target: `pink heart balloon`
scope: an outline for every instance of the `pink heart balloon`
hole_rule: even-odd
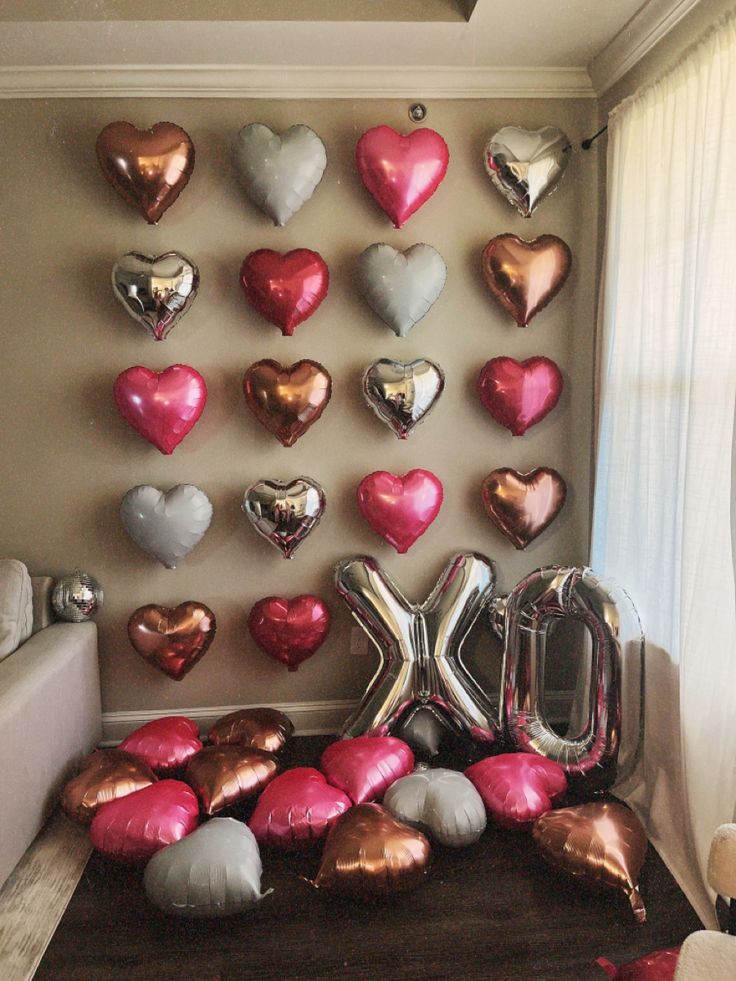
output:
[[[388,216],[396,228],[401,228],[411,215],[419,209],[436,190],[446,174],[449,160],[449,150],[443,138],[432,129],[422,128],[404,136],[384,124],[366,131],[356,145],[356,163],[363,184]]]
[[[322,754],[320,765],[329,783],[345,791],[356,805],[382,798],[386,790],[399,778],[407,775],[413,770],[414,756],[409,746],[401,740],[390,736],[362,736],[339,741],[328,746]]]
[[[497,422],[511,431],[515,437],[522,435],[531,427],[543,419],[557,404],[564,385],[561,372],[555,362],[545,357],[533,357],[521,362],[509,357],[497,357],[488,361],[481,370],[477,384],[477,393],[484,407]]]
[[[123,740],[119,748],[141,759],[158,774],[166,774],[177,770],[184,766],[192,756],[201,750],[203,745],[199,738],[198,727],[192,720],[178,715],[154,720],[140,727]]]
[[[138,791],[103,805],[96,814],[90,826],[90,836],[93,846],[109,859],[127,864],[144,865],[157,851],[181,839],[193,831],[198,825],[199,803],[194,791],[183,782],[174,780],[162,780]]]
[[[352,806],[350,798],[342,791],[329,785],[324,775],[314,768],[298,767],[283,773],[268,785],[259,798],[250,820],[249,825],[259,844],[287,849],[298,849],[307,847],[322,839],[337,818]]]
[[[141,365],[127,368],[115,380],[113,389],[115,401],[122,416],[139,434],[154,445],[164,454],[169,455],[190,431],[201,416],[205,406],[207,395],[205,381],[197,371],[186,365],[176,364],[158,373]]]
[[[554,802],[567,791],[567,778],[561,766],[555,762],[535,754],[519,753],[510,753],[484,759],[466,769],[465,775],[475,786],[484,802],[489,814],[496,823],[504,828],[519,829],[529,827],[541,816],[552,809]]]
[[[360,511],[371,527],[401,554],[405,553],[427,529],[436,518],[443,500],[443,488],[439,479],[429,471],[415,468],[402,477],[385,471],[376,471],[364,477],[357,488],[357,500]]]

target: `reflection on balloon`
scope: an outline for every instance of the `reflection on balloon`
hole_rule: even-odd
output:
[[[398,337],[406,337],[413,326],[425,316],[439,297],[445,285],[447,269],[441,255],[432,247],[419,242],[401,252],[384,243],[377,243],[368,247],[358,258],[358,274],[361,291],[370,307],[394,332]]]
[[[89,824],[100,807],[105,804],[155,783],[157,779],[152,770],[144,763],[131,754],[118,749],[102,749],[94,752],[83,762],[81,773],[66,783],[61,796],[61,805],[67,816],[83,825]]]
[[[207,745],[190,759],[186,768],[185,779],[198,796],[204,813],[210,816],[259,793],[276,775],[278,768],[276,757],[267,752],[238,744]]]
[[[564,505],[566,497],[566,485],[560,474],[552,468],[540,467],[527,473],[521,473],[510,468],[500,468],[492,471],[482,483],[482,500],[488,516],[501,533],[507,537],[519,551],[524,549],[552,523]]]
[[[528,131],[520,127],[506,126],[493,135],[484,150],[485,168],[494,186],[518,211],[523,217],[529,218],[537,206],[559,183],[567,166],[571,145],[566,135],[559,129],[549,126],[537,131]]]
[[[131,616],[127,624],[128,637],[134,649],[145,661],[175,680],[181,680],[204,656],[214,639],[216,631],[216,621],[214,613],[205,605],[194,601],[187,601],[174,608],[170,608],[152,604],[138,608]]]
[[[297,548],[318,524],[326,506],[326,499],[321,485],[310,477],[302,476],[289,482],[264,479],[256,482],[246,489],[242,506],[245,515],[259,534],[277,548],[286,559],[291,559]]]
[[[366,400],[377,416],[391,428],[400,439],[406,438],[431,410],[443,392],[445,381],[444,373],[439,365],[426,359],[419,359],[409,362],[402,362],[389,359],[380,359],[370,364],[363,377],[363,390]]]
[[[319,597],[304,594],[290,600],[282,597],[266,597],[256,602],[250,612],[248,620],[249,631],[254,640],[265,653],[286,665],[290,671],[295,671],[302,662],[312,656],[325,641],[330,628],[331,618],[329,608]]]
[[[564,795],[567,789],[567,780],[563,768],[556,762],[531,753],[509,753],[484,759],[474,764],[465,771],[465,775],[473,784],[479,793],[491,817],[497,825],[510,829],[524,829],[552,808],[555,802]]]
[[[249,824],[259,844],[289,850],[299,850],[308,848],[321,841],[338,818],[352,806],[350,798],[342,791],[330,785],[322,773],[310,767],[297,767],[281,774],[265,789],[258,800]]]
[[[402,476],[383,471],[376,471],[363,478],[357,489],[357,503],[363,516],[373,529],[401,554],[405,553],[431,525],[439,512],[443,499],[443,488],[441,482],[431,471],[415,469]]]
[[[169,455],[191,430],[199,419],[204,409],[207,397],[207,390],[203,377],[190,366],[178,364],[159,372],[140,366],[131,367],[120,373],[114,382],[113,393],[119,412],[129,425],[164,454]]]
[[[483,801],[470,780],[457,771],[442,768],[432,769],[423,768],[395,782],[388,790],[383,801],[385,807],[399,820],[425,830],[437,842],[448,847],[463,847],[473,844],[479,839],[486,827],[486,815]]]
[[[262,249],[251,253],[244,259],[240,272],[240,281],[247,301],[267,320],[280,328],[284,336],[291,336],[297,327],[315,313],[327,294],[329,283],[329,269],[319,253],[306,249],[296,249],[284,254],[268,249]]]
[[[512,316],[519,326],[526,327],[537,313],[549,304],[562,288],[569,274],[572,262],[572,255],[568,246],[563,240],[553,235],[542,235],[531,241],[526,241],[512,234],[503,234],[492,239],[483,250],[482,259],[483,274],[488,288],[501,305]]]
[[[198,267],[183,254],[172,251],[154,256],[133,251],[121,256],[115,263],[112,270],[112,282],[114,293],[130,316],[138,322],[158,341],[164,339],[182,316],[187,312],[197,295],[200,279]]]
[[[210,525],[213,511],[211,503],[202,490],[192,484],[179,484],[165,492],[149,485],[139,485],[128,491],[122,500],[120,508],[121,521],[125,530],[134,542],[169,569],[174,569],[199,542]]]
[[[564,385],[561,373],[555,362],[545,357],[533,357],[521,362],[509,357],[497,357],[488,361],[481,370],[477,384],[477,392],[483,406],[498,423],[511,431],[514,436],[520,436],[547,416],[557,404]]]
[[[210,743],[217,744],[237,743],[272,753],[278,753],[293,734],[295,728],[288,716],[278,710],[267,707],[236,710],[218,719],[210,730],[207,737]]]
[[[286,447],[292,446],[319,418],[330,400],[332,389],[332,379],[326,368],[318,362],[310,360],[301,360],[287,367],[272,359],[266,359],[252,364],[245,373],[243,386],[246,403],[260,423]]]

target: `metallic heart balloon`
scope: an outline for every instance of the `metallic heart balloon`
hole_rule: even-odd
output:
[[[555,127],[546,127],[537,131],[528,131],[520,127],[506,126],[493,135],[484,150],[485,168],[494,186],[525,218],[529,218],[537,206],[560,182],[568,162],[571,145],[565,133]]]
[[[282,552],[284,558],[291,559],[295,551],[317,525],[325,509],[326,501],[323,490],[318,482],[308,477],[298,477],[288,482],[264,479],[253,484],[245,491],[242,508],[246,516],[258,533]]]
[[[381,798],[392,783],[411,772],[414,765],[414,756],[409,746],[401,740],[391,736],[360,736],[352,739],[346,739],[330,744],[322,754],[320,766],[329,783],[347,793],[356,805]]]
[[[144,660],[174,680],[181,680],[204,656],[214,639],[216,631],[216,619],[214,614],[206,605],[193,601],[187,601],[173,608],[151,604],[138,608],[131,616],[127,624],[128,637],[134,649]]]
[[[486,827],[486,815],[483,801],[470,780],[457,771],[442,768],[430,769],[426,767],[395,782],[388,790],[383,801],[384,805],[398,820],[411,825],[418,826],[440,844],[449,847],[466,847],[478,841]]]
[[[402,718],[398,727],[395,731],[396,736],[409,744],[419,758],[432,758],[438,754],[443,737],[452,726],[446,714],[439,709],[433,704],[423,704],[419,702],[412,705]]]
[[[545,357],[533,357],[521,362],[509,357],[497,357],[488,361],[481,370],[476,387],[479,398],[484,407],[499,424],[510,430],[514,436],[521,436],[548,415],[557,404],[564,385],[562,374],[554,361]]]
[[[165,492],[149,485],[140,485],[128,491],[121,502],[120,515],[123,526],[128,534],[139,547],[153,556],[167,568],[174,569],[199,542],[210,525],[213,511],[211,503],[203,491],[191,484],[179,484]]]
[[[321,842],[337,819],[353,805],[350,799],[343,791],[329,785],[322,773],[315,769],[307,767],[297,767],[281,774],[266,788],[257,801],[249,825],[260,845],[289,850],[303,850]]]
[[[438,478],[429,471],[415,468],[402,477],[385,471],[377,471],[364,477],[357,489],[358,506],[363,516],[373,529],[396,549],[399,554],[404,554],[430,526],[439,512],[443,499],[443,487]]]
[[[363,184],[392,222],[399,229],[434,193],[445,176],[449,161],[449,151],[443,138],[432,129],[422,128],[404,136],[384,124],[364,132],[356,147],[356,164]]]
[[[331,397],[332,389],[332,379],[326,368],[318,362],[304,359],[287,367],[270,358],[252,364],[245,373],[243,387],[246,403],[260,423],[286,447],[292,446],[321,416]]]
[[[194,167],[195,151],[191,139],[181,127],[169,122],[158,122],[147,130],[139,130],[128,122],[119,121],[108,124],[100,133],[96,142],[97,159],[105,177],[120,196],[139,211],[150,224],[156,224],[164,213],[175,201],[188,182]]]
[[[326,263],[318,253],[307,249],[296,249],[284,254],[268,249],[261,249],[249,254],[243,261],[240,272],[240,280],[246,299],[265,319],[279,327],[284,336],[291,336],[299,325],[314,314],[327,294],[329,283],[329,271]]]
[[[539,817],[548,812],[567,790],[567,779],[564,771],[558,763],[532,753],[507,753],[484,759],[474,764],[465,771],[465,775],[473,784],[479,793],[491,817],[498,826],[510,829],[528,829]]]
[[[203,412],[207,397],[207,390],[203,377],[190,366],[178,364],[159,372],[142,366],[134,366],[120,373],[114,382],[113,393],[119,412],[132,428],[166,455],[170,455],[194,426]]]
[[[656,951],[617,967],[607,959],[602,957],[596,958],[595,962],[605,973],[608,977],[620,981],[674,981],[681,945]]]
[[[198,727],[192,720],[182,716],[170,716],[156,719],[143,725],[127,736],[120,744],[119,748],[137,757],[159,775],[167,775],[179,770],[197,753],[202,749]]]
[[[184,779],[193,788],[199,799],[204,813],[210,816],[260,793],[278,773],[278,764],[275,756],[264,751],[238,744],[207,745],[190,759],[187,765]]]
[[[284,226],[312,195],[322,178],[327,162],[324,144],[314,131],[304,125],[293,125],[280,135],[261,123],[253,123],[243,127],[238,134],[233,149],[236,169],[241,183],[249,197],[258,208],[271,218],[275,225]]]
[[[564,505],[566,497],[566,484],[558,472],[551,468],[541,467],[527,473],[521,473],[510,468],[500,468],[493,471],[484,479],[482,487],[482,499],[486,512],[499,531],[509,539],[517,549],[523,550],[553,522]]]
[[[595,802],[548,812],[534,824],[533,837],[545,859],[552,865],[563,870],[589,885],[622,890],[629,900],[636,920],[640,923],[646,922],[646,910],[638,889],[638,878],[647,850],[647,837],[638,819],[629,809],[616,802]]]
[[[88,825],[102,805],[153,784],[157,779],[152,770],[133,755],[118,749],[96,750],[84,761],[81,772],[66,784],[61,794],[61,805],[67,816],[81,824]]]
[[[197,295],[200,279],[198,268],[192,261],[180,253],[172,251],[156,256],[135,252],[128,252],[116,261],[112,270],[112,282],[114,293],[130,316],[145,327],[157,341],[165,339],[169,332],[190,307]]]
[[[444,390],[445,380],[444,372],[438,364],[426,359],[419,359],[409,362],[402,362],[389,359],[381,359],[369,365],[363,377],[363,391],[367,402],[377,416],[391,428],[400,439],[406,438],[418,423],[422,421],[436,403]]]
[[[331,618],[329,608],[319,597],[305,594],[291,599],[271,596],[260,600],[253,605],[248,618],[248,628],[253,639],[266,654],[286,665],[290,671],[295,671],[302,662],[312,656],[325,641],[330,628]]]
[[[160,850],[191,833],[197,826],[199,818],[199,804],[193,791],[182,781],[165,779],[102,806],[93,818],[90,828],[90,839],[95,849],[112,861],[139,866],[143,866]]]
[[[542,235],[531,241],[525,241],[512,234],[504,234],[496,237],[487,244],[482,253],[482,269],[487,286],[493,295],[521,327],[526,327],[537,313],[549,304],[562,288],[568,277],[572,262],[571,250],[563,240],[553,235]]]
[[[446,282],[447,268],[440,254],[431,246],[424,244],[416,244],[401,252],[386,244],[377,243],[368,247],[358,259],[358,271],[360,288],[371,309],[400,337],[406,337],[414,325],[425,316],[439,297]]]
[[[236,743],[249,747],[260,749],[270,753],[278,753],[293,734],[295,728],[288,716],[278,710],[266,707],[237,710],[218,719],[208,733],[208,740],[214,744],[225,744]]]
[[[357,899],[369,899],[407,891],[417,887],[423,881],[430,856],[430,846],[426,837],[420,832],[397,820],[380,804],[368,803],[349,809],[336,823],[329,832],[314,885],[335,893]]]

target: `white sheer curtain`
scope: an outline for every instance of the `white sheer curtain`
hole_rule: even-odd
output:
[[[619,790],[645,822],[650,837],[705,923],[715,925],[712,903],[704,880],[710,837],[719,823],[733,820],[736,807],[736,624],[732,538],[734,411],[736,388],[736,18],[723,20],[664,77],[622,104],[609,119],[607,232],[602,285],[598,448],[591,565],[599,572],[616,577],[635,600],[646,635],[646,726],[642,763],[633,781]]]

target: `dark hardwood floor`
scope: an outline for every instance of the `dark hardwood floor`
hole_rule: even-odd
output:
[[[537,855],[529,835],[489,829],[474,847],[456,851],[434,847],[433,863],[425,884],[418,891],[374,905],[354,904],[318,893],[303,879],[315,874],[319,856],[296,858],[264,851],[264,886],[275,890],[250,914],[220,920],[186,921],[164,917],[147,904],[139,873],[117,867],[93,856],[37,972],[36,981],[219,981],[327,979],[493,979],[497,981],[605,981],[605,974],[593,963],[598,955],[620,963],[655,949],[675,944],[701,925],[658,856],[651,847],[641,877],[641,889],[649,913],[646,925],[637,926],[623,894],[590,892],[547,868]],[[325,739],[302,739],[293,744],[284,765],[316,765]],[[456,755],[441,762],[461,769],[468,761]]]

